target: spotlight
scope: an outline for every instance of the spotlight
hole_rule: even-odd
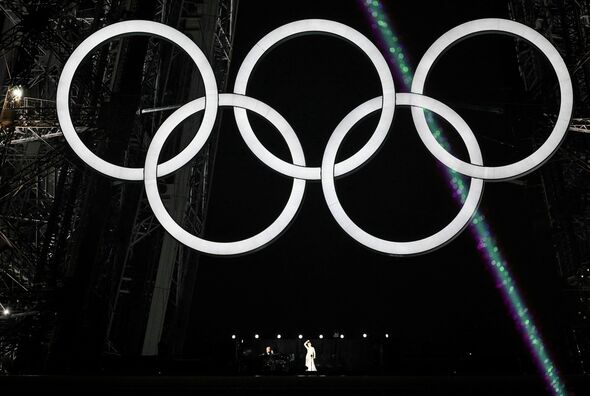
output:
[[[344,338],[344,334],[340,334],[340,338],[343,339]]]
[[[257,339],[259,339],[259,335],[257,334],[255,334],[254,338]]]
[[[281,339],[281,334],[278,334],[277,337],[277,339]]]
[[[21,86],[15,86],[17,87],[13,87],[10,91],[11,96],[14,101],[20,101],[22,98],[24,94],[24,92]]]
[[[303,335],[299,334],[298,337],[300,339],[304,338],[303,337]]]
[[[389,338],[389,334],[387,332],[385,335],[385,338]]]
[[[362,337],[363,335],[363,338],[367,338],[367,333],[363,333]]]
[[[231,338],[235,340],[236,339],[236,335],[232,335]]]
[[[323,339],[323,335],[321,333],[319,336],[319,339]]]
[[[10,313],[9,309],[7,308],[6,307],[3,311],[4,316],[5,315],[9,315]]]

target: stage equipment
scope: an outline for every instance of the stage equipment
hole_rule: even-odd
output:
[[[465,228],[476,211],[483,191],[483,182],[513,179],[533,171],[548,159],[557,150],[567,131],[573,107],[573,90],[567,67],[556,49],[541,34],[521,23],[494,18],[471,21],[458,26],[441,36],[429,49],[419,63],[410,93],[397,93],[386,61],[372,42],[354,29],[337,22],[317,19],[302,20],[279,27],[262,38],[247,55],[238,72],[233,93],[219,94],[213,72],[202,51],[188,38],[174,29],[155,22],[136,20],[122,22],[105,27],[84,40],[68,60],[59,81],[56,103],[59,121],[66,139],[72,148],[89,166],[106,175],[123,180],[144,180],[147,197],[154,213],[164,228],[178,241],[200,252],[219,256],[245,254],[261,248],[279,236],[294,218],[302,201],[306,180],[321,180],[323,192],[330,211],[343,230],[363,245],[382,253],[397,256],[421,254],[438,248],[451,241]],[[102,160],[91,152],[79,138],[71,120],[68,107],[70,86],[78,65],[91,50],[112,37],[131,34],[155,35],[175,43],[188,53],[198,67],[205,85],[205,97],[194,100],[175,111],[159,128],[148,149],[144,169],[121,167]],[[448,106],[422,94],[430,69],[440,55],[459,40],[484,33],[502,33],[522,38],[539,49],[548,58],[557,75],[561,97],[559,116],[549,137],[532,155],[510,165],[486,167],[474,134],[462,118]],[[472,178],[469,194],[462,208],[452,221],[440,231],[423,239],[407,242],[388,241],[372,236],[353,223],[339,203],[333,178],[345,175],[367,162],[383,143],[392,124],[395,108],[397,104],[412,107],[412,115],[420,137],[427,148],[439,161],[459,173]],[[238,128],[249,149],[267,166],[279,173],[294,178],[290,197],[278,218],[262,232],[243,240],[223,243],[205,240],[187,232],[168,214],[159,196],[156,177],[173,173],[192,159],[205,144],[212,131],[219,105],[233,107]],[[291,38],[311,33],[335,36],[356,45],[372,61],[381,82],[382,95],[360,105],[345,117],[335,129],[324,152],[321,167],[306,167],[303,150],[295,132],[284,118],[269,106],[246,95],[249,77],[257,63],[268,50]],[[457,131],[467,147],[470,163],[461,161],[446,151],[434,138],[426,122],[424,108],[434,112],[448,121]],[[191,143],[174,158],[158,165],[158,158],[166,140],[176,126],[189,116],[204,109],[203,121]],[[265,148],[256,136],[248,120],[246,110],[253,111],[269,121],[279,131],[289,147],[293,163],[281,160]],[[335,160],[340,144],[352,127],[364,117],[377,110],[381,110],[379,122],[368,142],[356,153],[339,164]]]

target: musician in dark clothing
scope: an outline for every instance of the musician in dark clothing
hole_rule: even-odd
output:
[[[277,373],[281,372],[286,373],[289,369],[289,359],[287,354],[281,353],[275,353],[271,346],[266,346],[265,351],[260,355],[259,359],[260,368],[262,372],[269,373]]]

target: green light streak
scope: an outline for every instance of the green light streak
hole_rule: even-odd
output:
[[[508,268],[507,263],[501,252],[488,224],[482,214],[478,212],[474,217],[469,228],[472,235],[476,239],[478,249],[482,254],[488,267],[495,278],[497,288],[502,292],[503,299],[511,312],[515,324],[521,333],[533,357],[536,364],[552,394],[561,396],[567,394],[560,376],[545,347],[539,332],[528,309]],[[404,54],[404,51],[380,2],[375,0],[360,0],[381,40],[389,53],[388,60],[391,66],[399,75],[406,90],[410,91],[413,73]],[[465,201],[468,189],[463,176],[454,171],[442,166],[452,189],[454,198],[461,203]],[[434,119],[431,113],[427,113],[427,120],[436,139],[445,149],[450,150],[450,145]]]

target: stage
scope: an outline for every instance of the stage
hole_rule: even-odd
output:
[[[147,394],[183,395],[187,394],[226,395],[306,395],[310,394],[327,395],[386,395],[390,396],[455,395],[499,396],[510,395],[549,395],[538,376],[509,376],[505,377],[489,376],[484,377],[478,376],[419,376],[407,377],[385,376],[326,376],[320,375],[268,376],[8,376],[0,377],[0,388],[4,394],[24,394],[57,392],[61,395],[77,394],[94,395],[125,395],[138,393]],[[572,376],[565,378],[571,396],[587,395],[590,388],[590,376]]]

